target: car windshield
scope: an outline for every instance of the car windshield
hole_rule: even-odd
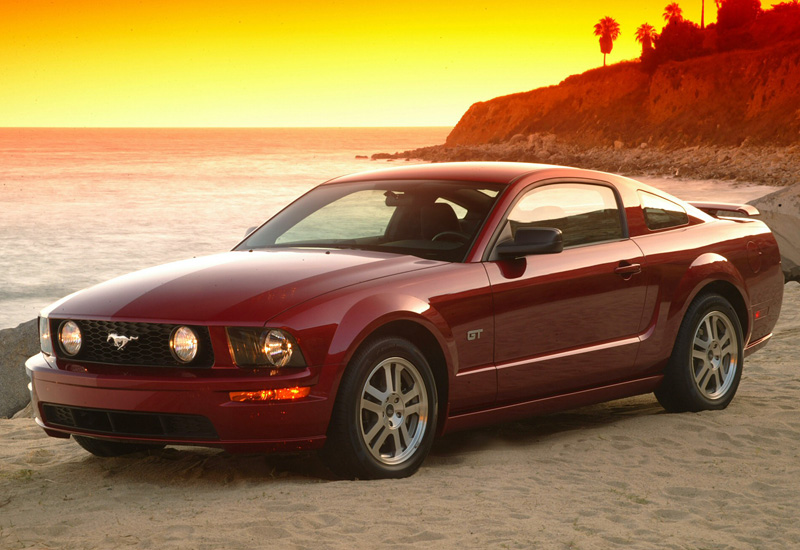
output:
[[[463,261],[473,241],[504,186],[496,184],[441,181],[376,181],[372,182],[331,184],[317,187],[294,202],[245,239],[235,250],[283,248],[328,248],[374,250],[446,261]]]

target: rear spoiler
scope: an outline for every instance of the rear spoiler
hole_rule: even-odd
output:
[[[724,216],[741,217],[754,217],[760,214],[757,208],[748,204],[705,202],[688,201],[689,204],[714,217]]]

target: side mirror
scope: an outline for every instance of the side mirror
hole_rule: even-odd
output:
[[[258,227],[259,226],[252,226],[246,230],[244,237],[246,238],[247,237],[255,231]]]
[[[502,259],[514,259],[523,257],[528,255],[539,254],[558,253],[563,250],[563,238],[561,230],[556,228],[540,227],[528,227],[526,228],[518,228],[516,232],[513,240],[509,240],[499,243],[496,248],[496,253]]]

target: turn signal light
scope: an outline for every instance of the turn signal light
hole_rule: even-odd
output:
[[[247,392],[229,392],[230,400],[236,402],[260,402],[273,401],[294,400],[303,398],[309,395],[311,387],[296,387],[290,388],[273,389]]]

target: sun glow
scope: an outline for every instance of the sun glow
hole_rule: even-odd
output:
[[[609,64],[637,57],[641,49],[634,39],[635,28],[646,22],[660,30],[665,2],[610,1],[601,5],[585,0],[565,4],[549,2],[450,0],[434,3],[418,0],[398,4],[348,0],[332,2],[318,0],[280,3],[233,0],[224,3],[188,1],[29,0],[5,3],[0,21],[0,126],[169,126],[192,127],[377,126],[453,125],[473,102],[557,83],[568,76],[603,64],[593,25],[604,16],[614,17],[621,25],[621,34],[608,57]],[[700,21],[700,1],[682,5],[685,18]],[[714,3],[706,2],[706,24],[716,18]]]

